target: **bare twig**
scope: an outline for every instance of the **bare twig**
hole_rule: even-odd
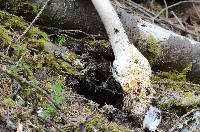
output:
[[[151,0],[150,6],[152,7],[155,2],[155,0]]]
[[[126,0],[125,3],[130,6],[136,9],[147,16],[150,17],[150,18],[154,16],[154,13],[150,11],[144,7],[139,4],[136,3],[130,0]],[[118,5],[120,5],[119,3]],[[123,8],[122,6],[121,8]]]
[[[192,1],[193,8],[194,8],[196,13],[200,20],[200,15],[194,3],[193,4],[194,0],[190,0]]]
[[[166,12],[166,18],[168,18],[168,11],[167,6],[168,8],[166,0],[163,0],[164,4],[165,4]]]
[[[150,11],[144,7],[130,0],[126,0],[125,3],[128,7],[129,6],[131,7],[125,10],[128,10],[129,12],[132,11],[130,8],[133,8],[139,11],[148,17],[145,17],[145,18],[151,21],[152,21],[153,18],[155,22],[159,23],[159,25],[163,25],[163,24],[170,28],[180,32],[183,32],[187,34],[190,34],[194,37],[198,37],[198,35],[193,33],[189,31],[187,31],[184,29],[180,28],[180,27],[173,24],[167,20],[166,19],[158,18],[154,19],[154,13]],[[120,6],[120,8],[124,8],[122,7]]]
[[[27,28],[25,30],[22,34],[22,35],[19,36],[17,40],[18,43],[24,35],[29,31],[31,27],[37,20],[40,16],[47,5],[50,0],[46,0],[46,1],[41,9],[37,15]]]
[[[11,47],[10,43],[9,46],[6,48],[5,55],[8,55],[10,47]]]
[[[38,26],[42,29],[47,30],[55,32],[59,34],[63,33],[72,35],[81,34],[82,34],[89,37],[93,39],[100,37],[102,36],[98,35],[90,34],[81,30],[65,30],[54,27],[40,26]],[[77,40],[76,38],[75,40]]]
[[[192,3],[190,2],[196,3],[200,3],[200,1],[198,0],[194,1],[181,1],[169,6],[168,6],[160,11],[153,19],[154,20],[159,17],[161,13],[162,13],[166,10],[173,7],[177,6],[184,3]]]
[[[172,10],[171,12],[172,14],[181,26],[183,29],[184,31],[186,29],[180,20]]]

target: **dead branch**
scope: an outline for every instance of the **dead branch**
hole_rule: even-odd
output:
[[[130,0],[126,0],[128,1],[125,1],[126,6],[127,6],[131,8],[127,8],[125,9],[129,12],[134,12],[130,9],[132,8],[135,9],[141,13],[145,15],[143,17],[148,20],[151,21],[152,21],[152,20],[155,16],[155,14],[146,8],[142,6],[141,5],[134,2]],[[157,18],[153,20],[158,24],[163,27],[164,24],[164,28],[166,28],[181,32],[192,35],[192,36],[197,38],[198,36],[198,35],[184,29],[180,28],[181,27],[174,25],[176,24],[172,24],[169,20],[161,18]],[[117,5],[120,6],[121,9],[125,8],[120,5]],[[144,17],[145,16],[147,17]]]
[[[164,4],[165,4],[166,12],[166,18],[168,18],[168,11],[167,7],[168,7],[166,0],[163,0]]]
[[[19,36],[17,40],[18,43],[24,35],[29,31],[31,27],[38,19],[47,5],[50,0],[46,0],[46,1],[41,9],[37,15],[27,28],[25,30],[22,34],[22,35]]]
[[[200,15],[194,3],[193,4],[194,0],[192,0],[192,2],[193,8],[194,8],[196,13],[200,20]]]
[[[200,1],[199,0],[193,1],[195,0],[191,1],[181,1],[169,6],[168,6],[160,11],[153,19],[154,20],[160,16],[160,14],[164,12],[164,11],[176,6],[177,6],[184,3],[200,3]]]
[[[186,29],[180,20],[177,16],[172,10],[171,12],[172,14],[178,22],[183,29],[183,30]]]

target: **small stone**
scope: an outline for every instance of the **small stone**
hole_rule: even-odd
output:
[[[160,123],[161,121],[161,111],[155,107],[151,106],[150,107],[148,111],[147,110],[145,117],[143,121],[143,128],[149,130],[151,132],[155,131]]]

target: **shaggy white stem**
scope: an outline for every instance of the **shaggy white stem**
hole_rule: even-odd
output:
[[[104,1],[98,0],[92,0],[93,3],[96,9],[99,14],[107,32],[115,57],[117,59],[123,55],[129,55],[126,57],[130,56],[126,51],[127,48],[130,48],[130,43],[128,38],[123,27],[121,22],[109,0],[102,0]]]
[[[128,109],[133,113],[137,115],[140,114],[144,114],[145,110],[146,109],[149,102],[149,98],[153,91],[151,87],[150,79],[151,73],[151,69],[148,61],[137,49],[134,45],[130,44],[129,40],[126,34],[121,22],[110,1],[111,0],[91,0],[94,5],[96,9],[99,14],[107,32],[115,57],[115,61],[113,63],[113,75],[116,80],[120,83],[123,89],[126,96],[125,97],[124,103],[125,105],[125,109]],[[147,100],[147,96],[149,96],[148,98]]]

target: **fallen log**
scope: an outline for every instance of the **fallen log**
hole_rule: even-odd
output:
[[[199,42],[192,40],[160,27],[145,20],[143,20],[139,17],[135,15],[126,12],[129,12],[124,9],[123,5],[113,0],[113,3],[118,14],[130,39],[131,39],[133,43],[143,54],[150,62],[152,67],[161,70],[169,70],[174,69],[180,71],[182,70],[190,64],[192,64],[192,68],[188,75],[189,80],[198,83],[200,80],[200,47]],[[90,1],[84,0],[69,1],[61,0],[59,1],[53,0],[48,6],[39,19],[38,23],[47,26],[54,27],[58,27],[64,29],[80,29],[86,32],[94,34],[101,34],[102,36],[106,36],[104,27],[95,9]],[[41,5],[46,1],[44,0],[32,0],[24,3],[24,5],[22,1],[13,2],[10,0],[4,2],[0,2],[1,9],[8,9],[10,12],[27,17],[26,12],[30,14],[33,9],[39,9]],[[25,8],[27,6],[33,8]],[[24,7],[26,11],[22,10]],[[19,4],[21,6],[15,6]]]

